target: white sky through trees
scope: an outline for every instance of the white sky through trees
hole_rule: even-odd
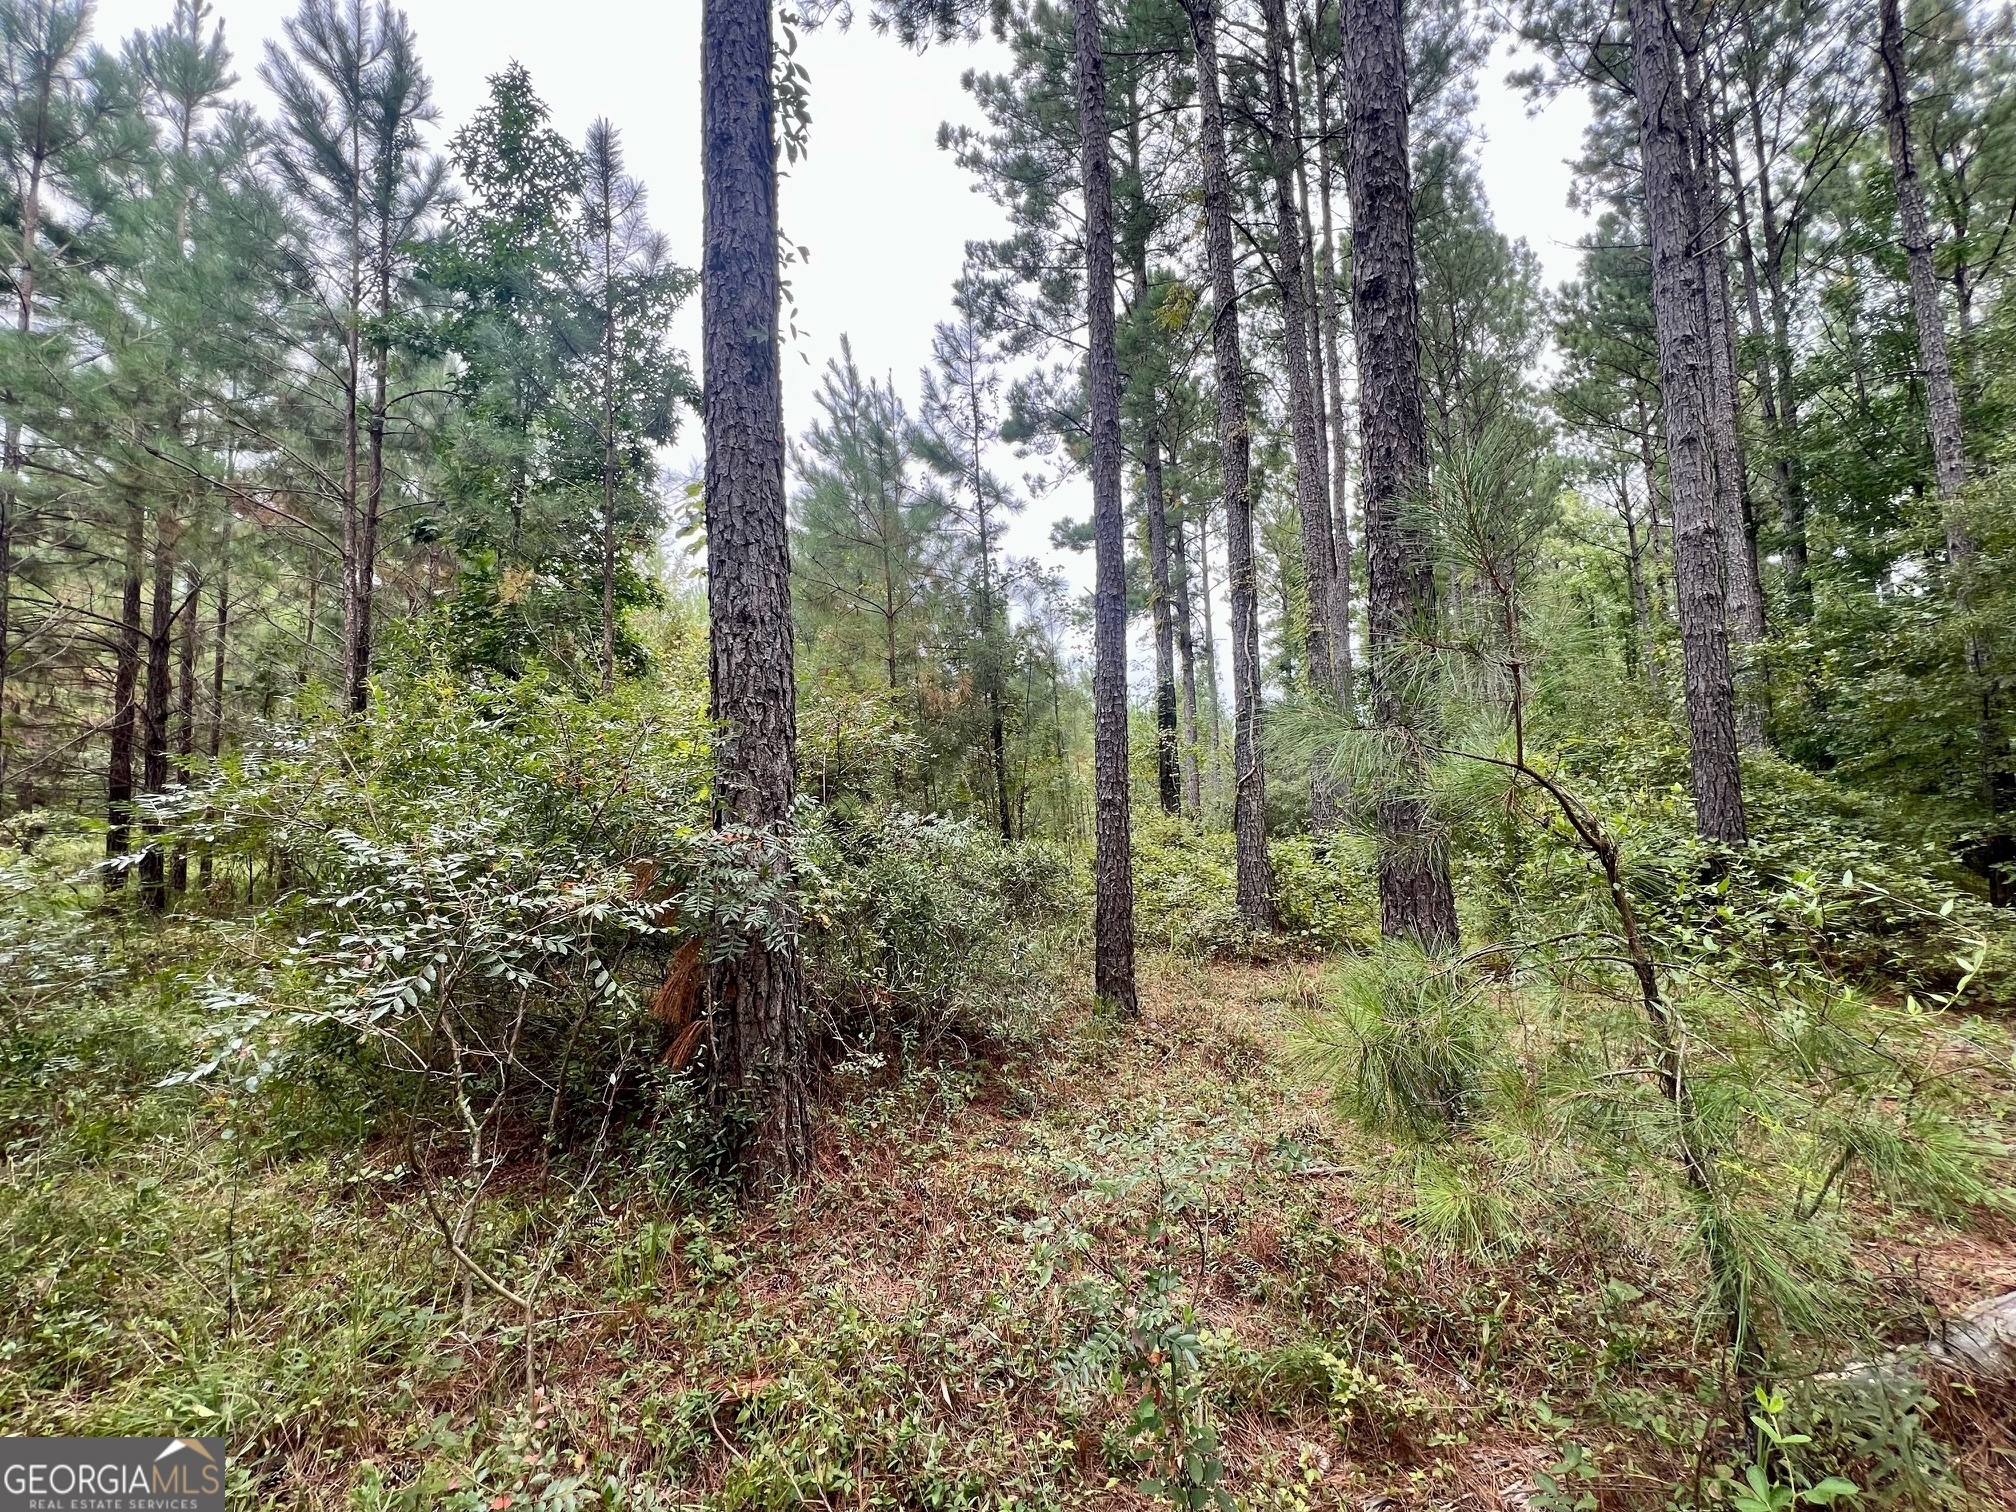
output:
[[[1006,219],[935,142],[940,122],[980,123],[959,81],[966,69],[1000,67],[1006,51],[990,41],[910,53],[861,24],[848,33],[831,26],[803,36],[798,56],[811,73],[811,156],[789,169],[782,193],[784,233],[811,257],[787,270],[798,333],[784,367],[786,426],[795,438],[811,420],[820,373],[846,333],[864,375],[889,376],[914,407],[919,369],[928,362],[932,327],[950,314],[950,292],[968,240],[1002,232]],[[620,131],[629,170],[648,185],[651,222],[669,237],[676,260],[694,267],[700,256],[699,1],[581,0],[405,0],[441,113],[432,144],[438,151],[487,97],[487,79],[514,59],[526,65],[559,130],[579,145],[595,116],[607,115]],[[1550,287],[1574,274],[1574,242],[1588,221],[1568,206],[1568,159],[1578,151],[1587,106],[1571,95],[1531,119],[1501,56],[1478,79],[1482,172],[1499,228],[1535,248]],[[278,37],[297,0],[213,0],[234,57],[239,93],[270,114],[270,98],[257,77],[265,39]],[[1088,513],[1090,486],[1071,478],[1014,522],[1008,550],[1061,568],[1075,587],[1089,588],[1091,558],[1051,550],[1049,526],[1058,515]],[[98,0],[96,37],[106,44],[169,21],[172,0]],[[698,366],[699,306],[696,296],[681,318],[680,341]],[[699,425],[689,418],[673,454],[698,459]],[[1027,468],[1005,453],[997,469],[1013,479]]]

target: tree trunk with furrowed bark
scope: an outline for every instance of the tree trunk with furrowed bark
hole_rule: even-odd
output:
[[[1245,370],[1240,345],[1225,114],[1221,96],[1213,0],[1184,0],[1192,36],[1200,98],[1206,254],[1213,290],[1213,331],[1217,411],[1225,515],[1231,621],[1233,692],[1234,820],[1237,906],[1249,927],[1272,930],[1277,924],[1272,871],[1266,848],[1263,741],[1257,589],[1253,555],[1250,432],[1246,408]]]
[[[1130,840],[1126,632],[1125,542],[1121,496],[1121,437],[1114,281],[1111,165],[1098,0],[1077,0],[1074,27],[1077,102],[1085,221],[1087,324],[1086,366],[1091,428],[1095,558],[1094,643],[1095,910],[1094,933],[1095,991],[1099,1001],[1121,1014],[1137,1012]]]
[[[1675,545],[1675,569],[1697,830],[1703,837],[1741,845],[1746,834],[1720,546],[1715,529],[1713,440],[1709,410],[1713,389],[1697,178],[1689,149],[1688,113],[1678,48],[1663,0],[1631,0],[1633,82],[1639,107],[1641,151],[1653,274],[1653,297]]]
[[[752,849],[779,880],[788,880],[788,836],[795,793],[795,693],[778,330],[779,288],[771,21],[768,0],[705,0],[702,25],[704,197],[703,304],[704,404],[711,713],[718,730],[715,758],[715,825]],[[808,1056],[794,918],[784,918],[780,944],[752,931],[710,969],[710,1093],[717,1111],[741,1124],[742,1181],[750,1191],[770,1191],[803,1173],[809,1163]]]
[[[1369,571],[1370,687],[1373,719],[1389,729],[1412,729],[1432,715],[1419,683],[1425,670],[1421,643],[1435,631],[1436,589],[1428,532],[1411,515],[1426,479],[1425,419],[1422,405],[1404,33],[1399,0],[1344,0],[1342,12],[1348,189],[1352,211],[1352,295],[1360,387],[1361,453]],[[1434,833],[1424,798],[1405,793],[1383,799],[1379,809],[1382,934],[1412,938],[1435,952],[1454,948],[1459,930],[1446,850]]]

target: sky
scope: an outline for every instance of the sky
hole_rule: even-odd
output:
[[[967,69],[997,67],[1006,50],[990,41],[910,53],[863,25],[847,32],[831,26],[802,36],[798,56],[811,73],[811,155],[789,170],[780,195],[782,229],[809,257],[788,271],[796,332],[785,358],[785,422],[794,437],[813,419],[819,374],[846,334],[864,374],[890,376],[913,402],[935,323],[945,318],[967,241],[997,235],[1006,221],[935,141],[941,122],[980,124],[960,81]],[[630,170],[647,184],[652,222],[669,238],[676,260],[693,267],[700,258],[699,0],[404,0],[440,110],[438,146],[485,101],[488,78],[514,59],[527,67],[558,129],[578,143],[595,117],[606,116],[620,129]],[[1514,62],[1500,55],[1480,78],[1477,116],[1483,177],[1501,230],[1532,245],[1551,286],[1572,275],[1583,218],[1568,208],[1568,159],[1577,152],[1587,112],[1579,96],[1563,97],[1535,118],[1503,80]],[[241,77],[238,92],[264,109],[270,99],[258,78],[265,40],[278,37],[297,0],[213,0]],[[1025,513],[1009,537],[1008,550],[1060,569],[1075,586],[1089,586],[1090,560],[1049,548],[1049,525],[1059,514],[1085,515],[1088,488],[1069,481]],[[97,33],[107,42],[166,22],[172,0],[98,0]],[[698,365],[698,299],[684,311],[680,338]],[[673,449],[679,458],[698,453],[697,419]],[[1015,477],[1022,470],[1006,456],[998,470]]]

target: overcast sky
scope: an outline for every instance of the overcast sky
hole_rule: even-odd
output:
[[[811,417],[819,373],[846,333],[864,372],[893,377],[912,400],[935,322],[945,318],[967,240],[997,234],[1003,218],[935,142],[940,122],[978,123],[959,81],[966,69],[995,67],[1005,51],[990,42],[910,54],[864,26],[847,33],[830,28],[805,36],[799,56],[809,69],[813,117],[811,155],[791,172],[781,192],[784,232],[811,251],[808,263],[790,269],[799,335],[785,361],[786,426],[796,436]],[[515,59],[527,66],[559,129],[578,143],[595,116],[606,116],[620,129],[631,168],[649,187],[651,215],[682,263],[697,265],[700,249],[698,0],[406,0],[441,111],[438,146],[484,101],[487,77]],[[1509,65],[1500,58],[1479,81],[1483,175],[1501,229],[1532,244],[1552,285],[1573,273],[1572,245],[1585,223],[1567,207],[1567,159],[1576,153],[1586,114],[1579,97],[1565,98],[1534,119],[1503,81]],[[241,93],[266,107],[258,75],[265,39],[278,37],[297,0],[213,0],[236,58]],[[1059,513],[1085,514],[1082,489],[1066,486],[1024,516],[1009,542],[1012,552],[1055,561],[1074,582],[1089,582],[1089,562],[1056,554],[1047,545],[1049,520]],[[98,0],[98,36],[107,42],[167,21],[171,0]],[[683,340],[698,363],[698,299],[688,309]],[[678,451],[696,451],[699,425],[693,421]]]

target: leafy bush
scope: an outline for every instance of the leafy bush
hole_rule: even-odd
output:
[[[925,1053],[947,1040],[1016,1045],[1032,1040],[1053,992],[1061,946],[1085,913],[1082,882],[1061,851],[1030,843],[1010,845],[979,825],[886,811],[857,820],[808,830],[802,866],[806,961],[810,995],[834,1039],[866,1045],[892,1038],[908,1056]]]
[[[202,989],[209,1044],[189,1078],[228,1077],[247,1087],[341,1071],[418,1146],[455,1150],[470,1169],[491,1169],[528,1139],[547,1150],[600,1148],[618,1114],[648,1109],[686,1148],[704,1147],[690,1101],[640,1074],[655,1063],[680,1071],[704,1058],[704,968],[753,932],[800,931],[811,1008],[835,1048],[893,1039],[908,1056],[947,1042],[1027,1042],[1049,997],[1061,921],[1077,919],[1074,878],[1062,855],[1035,845],[1009,846],[974,826],[885,812],[843,823],[806,802],[790,858],[772,854],[763,838],[711,828],[707,811],[708,733],[697,695],[676,685],[631,687],[593,703],[536,676],[489,688],[423,662],[388,682],[365,722],[304,728],[272,738],[180,801],[178,838],[254,878],[263,859],[267,897],[255,920],[212,925],[219,940],[248,928],[266,942],[253,969],[218,970]]]
[[[1847,984],[1943,995],[1967,982],[1976,1002],[2001,1002],[2016,970],[2016,920],[1980,897],[1980,882],[1890,806],[1762,752],[1745,758],[1745,796],[1751,842],[1736,850],[1704,843],[1695,834],[1684,747],[1670,726],[1649,723],[1561,740],[1550,761],[1618,839],[1640,918],[1662,956],[1708,975],[1758,987],[1803,972]],[[1474,845],[1462,859],[1466,895],[1502,899],[1485,932],[1499,938],[1545,938],[1565,928],[1608,929],[1611,909],[1600,875],[1535,795],[1521,794],[1515,837],[1488,850]]]
[[[1156,811],[1137,811],[1133,824],[1136,933],[1141,944],[1201,957],[1263,957],[1287,949],[1312,952],[1363,947],[1377,937],[1376,886],[1371,875],[1371,843],[1359,837],[1342,835],[1320,842],[1301,835],[1269,842],[1282,933],[1274,936],[1258,935],[1241,921],[1236,910],[1236,875],[1232,835],[1223,831],[1200,832],[1188,822]]]

